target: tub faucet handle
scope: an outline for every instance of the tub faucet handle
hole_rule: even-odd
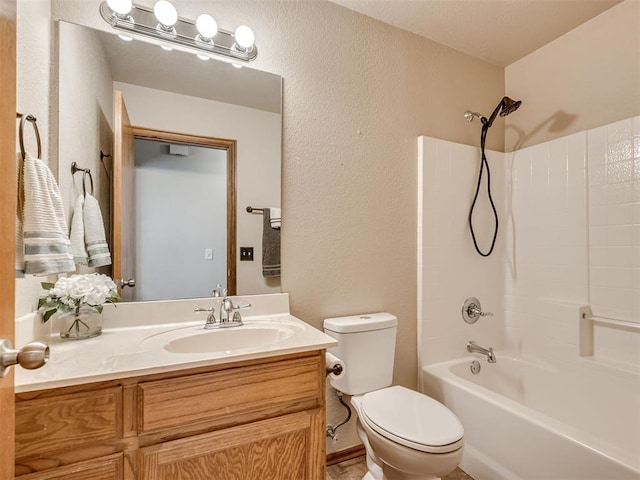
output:
[[[475,323],[480,317],[493,316],[493,312],[483,312],[480,302],[477,298],[471,297],[466,299],[463,305],[462,310],[462,316],[465,322],[471,324]]]

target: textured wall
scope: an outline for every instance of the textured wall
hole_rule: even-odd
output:
[[[253,2],[175,1],[181,15],[194,18],[203,10],[214,12],[221,26],[230,29],[242,22],[253,27],[260,51],[255,67],[284,76],[283,213],[283,290],[290,293],[292,312],[320,328],[323,317],[387,309],[400,318],[396,375],[397,383],[416,385],[416,137],[422,133],[467,144],[478,144],[477,129],[465,122],[461,114],[467,109],[490,111],[504,92],[503,70],[441,45],[374,20],[325,1]],[[98,2],[63,1],[54,3],[55,16],[99,28],[106,28],[97,11]],[[488,147],[502,151],[502,123],[497,122]]]
[[[232,29],[241,22],[252,26],[261,53],[254,66],[284,77],[282,289],[290,294],[292,313],[320,328],[324,317],[387,310],[399,317],[395,382],[410,386],[416,385],[416,184],[416,136],[425,135],[473,145],[478,144],[478,129],[464,121],[462,114],[467,109],[488,113],[504,94],[504,70],[410,33],[394,28],[323,0],[224,2],[179,0],[175,2],[181,16],[194,18],[203,10],[213,12],[222,28]],[[99,1],[59,0],[52,4],[53,17],[103,29],[107,27],[98,14]],[[503,123],[497,120],[488,148],[503,150]],[[345,448],[354,443],[353,436],[346,435],[329,450]],[[26,90],[47,91],[49,83],[38,81]],[[18,312],[26,310],[31,294],[25,295]]]
[[[640,0],[626,0],[506,68],[505,81],[507,94],[523,101],[522,109],[527,111],[507,117],[505,140],[506,152],[573,133],[608,124],[640,114]]]

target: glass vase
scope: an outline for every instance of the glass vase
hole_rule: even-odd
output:
[[[68,310],[60,310],[58,313],[59,328],[61,338],[65,340],[77,340],[86,339],[98,336],[102,333],[102,323],[103,319],[102,315],[94,306],[84,305],[77,308]]]

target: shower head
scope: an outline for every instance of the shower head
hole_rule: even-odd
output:
[[[522,102],[520,101],[515,101],[510,98],[505,96],[501,101],[502,109],[500,112],[500,116],[505,117],[512,113],[520,107]]]
[[[489,118],[481,117],[481,121],[483,124],[483,128],[486,129],[490,128],[498,113],[503,117],[507,116],[519,108],[522,102],[520,101],[515,101],[510,98],[505,96],[500,102],[494,110]]]

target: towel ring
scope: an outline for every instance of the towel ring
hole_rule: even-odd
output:
[[[84,169],[82,179],[83,193],[86,198],[87,191],[86,193],[86,182],[85,182],[87,175],[88,175],[90,182],[91,191],[90,194],[93,195],[94,191],[94,186],[92,176],[90,170],[91,169]]]
[[[79,167],[75,160],[71,165],[71,171],[73,176],[78,172],[83,172],[82,180],[83,194],[86,198],[86,180],[87,174],[90,181],[90,185],[91,189],[90,194],[93,195],[94,191],[94,187],[93,180],[91,172],[89,168],[83,168]]]
[[[26,121],[29,121],[32,125],[36,135],[37,147],[37,157],[41,158],[42,151],[39,131],[37,125],[37,119],[33,115],[29,114],[24,115],[17,112],[17,117],[21,119],[19,126],[19,143],[21,152],[22,160],[24,161],[26,157],[26,152],[24,142],[24,125]]]

